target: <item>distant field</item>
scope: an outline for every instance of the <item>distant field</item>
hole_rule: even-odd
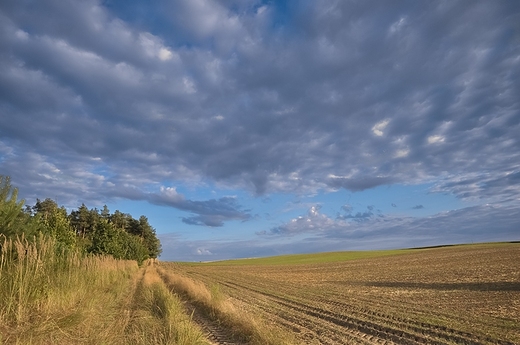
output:
[[[300,255],[206,263],[160,263],[163,270],[198,281],[216,289],[235,309],[244,311],[270,324],[294,335],[296,344],[520,344],[520,243],[496,243],[372,252],[344,252]]]
[[[239,265],[280,265],[303,264],[328,263],[333,262],[345,261],[366,258],[371,258],[375,257],[396,255],[408,253],[413,250],[409,249],[405,249],[401,250],[364,251],[333,252],[304,254],[285,255],[262,258],[254,258],[209,262],[203,264],[219,266],[226,265],[236,266]]]

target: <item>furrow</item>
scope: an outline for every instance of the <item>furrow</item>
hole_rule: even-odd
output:
[[[513,343],[460,331],[446,327],[402,318],[392,315],[385,314],[377,312],[361,307],[354,307],[351,305],[317,296],[310,296],[305,299],[305,303],[297,302],[294,296],[290,298],[272,294],[264,290],[254,289],[254,291],[275,297],[293,303],[297,303],[301,306],[313,308],[310,304],[311,302],[333,306],[328,311],[321,307],[314,309],[329,314],[325,317],[332,317],[339,320],[340,324],[344,322],[339,316],[349,319],[354,320],[354,324],[363,328],[367,325],[372,329],[384,329],[384,333],[389,333],[399,337],[404,337],[410,339],[416,339],[419,337],[422,341],[426,341],[430,344],[440,344],[453,343],[473,345],[479,345],[485,343],[489,343],[503,345],[514,345]],[[245,289],[252,289],[247,286],[241,285]],[[256,284],[256,286],[266,288],[261,284]],[[238,284],[236,279],[232,284]],[[278,293],[284,292],[280,288]]]
[[[295,308],[293,306],[275,299],[262,293],[255,292],[254,290],[246,289],[250,293],[245,293],[239,288],[228,283],[221,283],[225,286],[238,291],[235,297],[260,309],[265,313],[271,315],[275,315],[280,318],[291,322],[307,329],[310,333],[315,334],[322,344],[352,344],[353,342],[359,344],[380,344],[384,342],[389,345],[393,343],[375,335],[365,333],[353,328],[344,327],[336,322],[332,322],[319,314],[313,313],[301,308]],[[257,296],[253,297],[254,294],[260,295],[267,298],[270,301],[264,301]]]
[[[412,333],[378,324],[372,321],[358,319],[351,316],[339,315],[320,308],[297,302],[285,297],[281,297],[264,291],[260,291],[246,286],[242,286],[235,283],[228,283],[225,285],[235,285],[243,289],[247,289],[268,297],[277,303],[285,306],[290,309],[299,311],[306,314],[335,324],[346,328],[355,330],[385,340],[390,340],[400,344],[421,344],[444,345],[448,343],[435,340],[430,338],[428,334],[418,333]],[[463,342],[469,345],[478,345],[481,343],[471,342]]]

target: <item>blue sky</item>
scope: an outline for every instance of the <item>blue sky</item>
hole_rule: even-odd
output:
[[[90,207],[116,209],[134,216],[146,215],[163,243],[162,259],[199,261],[320,251],[398,248],[455,243],[519,240],[520,232],[520,5],[517,1],[319,1],[189,0],[141,2],[135,1],[7,0],[0,2],[0,174],[9,175],[27,204],[49,197],[72,210],[83,203]]]

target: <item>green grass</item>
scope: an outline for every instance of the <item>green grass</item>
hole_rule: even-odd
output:
[[[327,252],[323,253],[301,254],[285,255],[261,258],[242,259],[232,260],[218,261],[203,263],[205,265],[283,265],[306,264],[314,264],[340,262],[345,261],[395,255],[404,254],[412,252],[412,249],[403,249],[401,250],[364,251]]]
[[[512,245],[512,242],[495,242],[493,243],[459,244],[447,245],[442,245],[427,247],[390,250],[362,251],[350,251],[328,252],[304,254],[300,254],[284,255],[260,258],[237,259],[199,263],[180,262],[179,264],[186,265],[216,265],[220,266],[225,265],[258,265],[262,266],[269,265],[287,265],[331,263],[362,259],[408,254],[423,250],[437,250],[443,248],[472,247],[481,246]]]

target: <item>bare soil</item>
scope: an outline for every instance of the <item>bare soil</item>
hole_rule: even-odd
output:
[[[489,244],[415,250],[410,254],[331,263],[295,265],[252,265],[184,264],[162,263],[163,267],[209,284],[218,284],[236,306],[258,315],[272,323],[296,333],[300,344],[411,344],[500,344],[505,345],[520,344],[520,244]],[[236,344],[225,339],[218,343],[219,334],[225,334],[225,330],[218,329],[202,319],[195,310],[194,319],[216,339],[216,344]]]

